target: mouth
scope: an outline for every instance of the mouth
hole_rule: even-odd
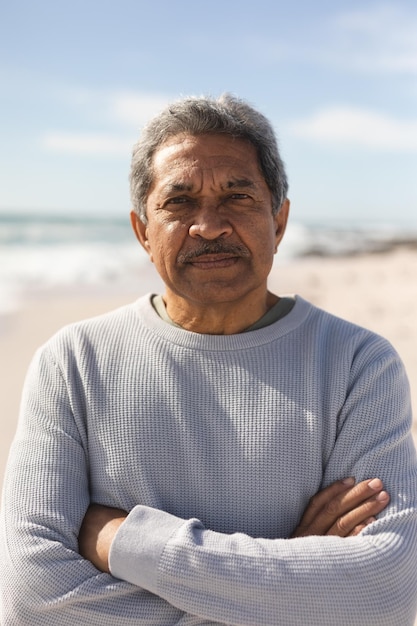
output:
[[[177,260],[180,265],[188,265],[203,270],[220,269],[230,267],[236,264],[242,259],[250,257],[249,251],[246,247],[240,244],[227,244],[223,242],[214,241],[201,244],[199,248],[191,251],[184,251],[179,254]]]
[[[229,267],[236,264],[239,260],[240,257],[235,255],[225,254],[214,254],[212,255],[202,255],[188,262],[191,265],[196,268],[203,270],[220,269]]]

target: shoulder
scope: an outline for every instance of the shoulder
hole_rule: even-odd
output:
[[[297,296],[296,303],[303,312],[303,329],[306,334],[313,334],[321,344],[323,351],[332,348],[338,350],[341,357],[345,350],[349,351],[354,359],[362,357],[367,359],[390,358],[399,358],[396,350],[388,340],[372,330],[337,316]]]
[[[44,345],[39,348],[38,353],[47,353],[58,358],[69,352],[91,351],[100,350],[115,344],[125,344],[133,334],[138,333],[143,324],[140,310],[150,305],[150,296],[144,296],[134,302],[94,317],[78,321],[65,326],[52,336]]]

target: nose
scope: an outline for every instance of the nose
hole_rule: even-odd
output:
[[[195,213],[193,221],[189,228],[189,235],[194,238],[203,238],[207,240],[213,240],[221,237],[225,238],[232,234],[233,228],[226,216],[215,206],[211,205],[211,206],[202,207]]]

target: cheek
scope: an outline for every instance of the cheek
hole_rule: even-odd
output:
[[[240,235],[242,240],[253,252],[256,258],[260,260],[268,259],[271,255],[275,253],[276,245],[276,237],[275,230],[270,221],[253,220],[253,221],[247,224],[244,233],[241,231]]]
[[[188,231],[183,227],[181,227],[177,224],[169,223],[164,223],[163,228],[160,224],[149,226],[148,231],[147,249],[151,260],[158,267],[168,266],[174,263],[183,243],[185,235]]]

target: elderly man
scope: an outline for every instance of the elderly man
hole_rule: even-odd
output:
[[[319,310],[300,297],[279,297],[267,290],[267,277],[285,230],[289,208],[286,177],[269,122],[244,102],[228,96],[218,99],[188,99],[171,105],[148,125],[134,151],[131,176],[133,229],[166,284],[164,295],[149,295],[117,311],[64,328],[39,351],[31,366],[25,386],[20,423],[11,454],[4,493],[2,575],[3,625],[209,625],[412,625],[415,616],[417,580],[416,458],[410,434],[411,415],[408,385],[401,362],[392,347],[380,337]]]

